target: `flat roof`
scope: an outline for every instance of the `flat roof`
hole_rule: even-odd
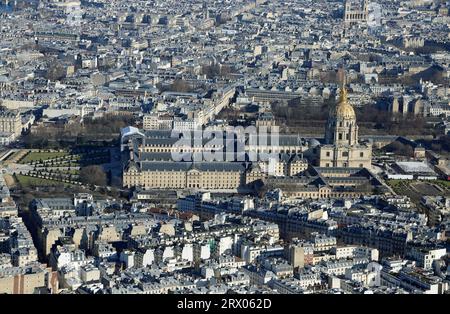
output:
[[[404,162],[396,162],[397,166],[401,168],[405,173],[426,173],[435,174],[434,172],[427,163],[423,162],[406,161]]]

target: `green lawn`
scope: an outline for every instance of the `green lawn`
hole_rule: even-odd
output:
[[[415,203],[419,204],[421,197],[423,196],[420,189],[418,190],[413,189],[410,185],[416,183],[421,182],[426,183],[431,185],[440,186],[444,191],[440,195],[444,196],[449,194],[450,186],[450,182],[442,180],[430,181],[431,182],[425,181],[420,181],[414,180],[416,181],[398,180],[387,180],[386,182],[397,194],[401,195],[405,195],[411,198]]]
[[[20,162],[21,164],[25,164],[33,161],[46,160],[54,158],[61,157],[69,155],[69,153],[67,152],[29,152]]]
[[[62,173],[75,175],[79,175],[80,171],[81,170],[65,170],[67,171],[62,171]]]
[[[37,161],[42,160],[44,165],[53,166],[59,165],[64,166],[70,165],[73,166],[78,166],[85,161],[94,160],[92,161],[105,159],[105,163],[109,161],[109,155],[105,154],[82,155],[78,154],[73,155],[66,152],[57,152],[45,153],[31,152],[24,157],[20,162],[21,164],[25,164],[29,163],[33,161]],[[66,157],[65,159],[59,160],[52,160],[59,157]]]
[[[405,183],[408,187],[410,183],[418,182],[420,182],[416,180],[408,182],[409,181],[401,180],[387,180],[386,183],[390,186],[395,189],[404,187]],[[437,180],[433,181],[420,181],[423,182],[431,184],[435,184],[441,186],[441,187],[450,189],[450,181],[440,180]]]
[[[402,187],[405,184],[410,184],[407,181],[403,180],[386,180],[386,183],[390,186],[395,189],[396,188]]]
[[[449,189],[450,189],[450,181],[440,180],[435,181],[436,184],[444,188]]]
[[[62,184],[69,185],[71,184],[61,182],[56,180],[45,179],[32,177],[23,175],[20,175],[16,174],[15,176],[17,180],[22,187],[39,186],[61,186]]]

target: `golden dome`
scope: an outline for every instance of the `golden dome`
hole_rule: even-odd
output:
[[[340,98],[338,103],[335,107],[334,109],[333,116],[337,118],[338,119],[356,119],[356,115],[353,106],[348,103],[347,95],[347,91],[345,87],[344,86],[341,90]]]

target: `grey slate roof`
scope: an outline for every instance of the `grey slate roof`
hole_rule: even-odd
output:
[[[188,162],[157,162],[159,161],[153,162],[145,161],[141,163],[141,167],[142,171],[188,171],[192,169],[196,169],[200,171],[211,171],[226,172],[237,171],[242,172],[246,170],[244,164],[235,162],[228,163],[222,162],[194,162],[196,163]]]

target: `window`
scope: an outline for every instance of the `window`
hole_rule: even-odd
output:
[[[344,157],[348,157],[349,155],[349,153],[347,152],[343,152],[342,155]]]
[[[364,157],[364,152],[360,152],[360,157]]]
[[[341,140],[342,140],[343,136],[342,138],[342,133],[339,133],[338,135],[338,139]]]
[[[326,152],[326,156],[329,157],[330,157],[330,152]]]

